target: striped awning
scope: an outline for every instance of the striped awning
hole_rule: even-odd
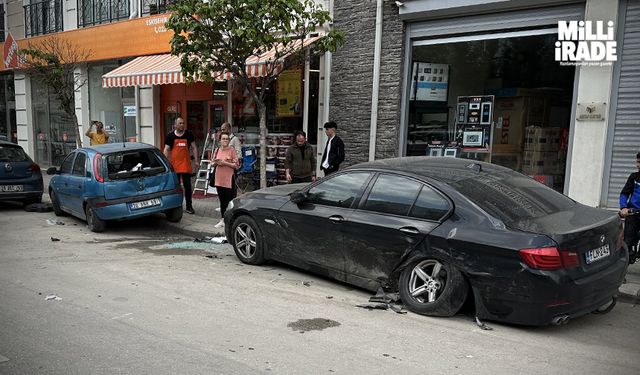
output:
[[[103,88],[149,85],[178,84],[187,82],[181,72],[180,61],[180,57],[169,54],[162,54],[163,55],[140,56],[108,73],[103,75]],[[257,56],[253,56],[246,60],[246,70],[249,77],[261,77],[266,75],[268,67],[267,62],[272,61],[276,53],[276,48]],[[299,45],[303,45],[299,48],[307,47],[316,41],[321,37],[312,37],[304,40],[304,42],[296,41],[296,49]],[[219,75],[219,80],[224,81],[232,78],[232,73],[228,72],[224,72]]]

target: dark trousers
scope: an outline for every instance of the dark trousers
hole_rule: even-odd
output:
[[[218,195],[220,203],[220,212],[222,217],[224,217],[224,215],[228,206],[229,202],[235,198],[235,190],[234,188],[230,188],[220,187],[217,186],[216,188]]]
[[[337,171],[338,171],[339,167],[334,167],[336,168],[329,167],[331,168],[323,169],[323,170],[325,177]]]
[[[624,240],[627,245],[629,251],[632,251],[632,246],[636,246],[639,240],[638,233],[640,229],[640,213],[635,215],[627,216],[624,221],[625,221],[624,226]]]
[[[298,177],[292,176],[292,180],[291,183],[307,183],[312,182],[312,178],[311,176],[305,177]]]
[[[184,191],[184,195],[186,204],[186,208],[192,208],[192,193],[191,174],[187,173],[178,173],[179,180],[180,180],[183,186]]]

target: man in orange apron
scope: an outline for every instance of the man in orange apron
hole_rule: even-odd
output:
[[[200,164],[198,157],[197,149],[194,136],[192,132],[185,129],[185,121],[179,116],[175,121],[174,130],[165,136],[164,154],[170,161],[183,186],[186,205],[185,213],[195,214],[192,204],[192,195],[191,176],[193,172],[192,167],[192,160],[196,160],[196,165]]]

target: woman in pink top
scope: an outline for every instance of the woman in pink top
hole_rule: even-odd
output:
[[[221,147],[216,150],[212,162],[216,166],[215,175],[215,184],[220,202],[220,210],[222,219],[229,203],[235,196],[235,189],[233,188],[235,171],[239,166],[238,156],[235,149],[229,145],[230,141],[229,133],[223,132],[220,137]],[[217,228],[224,226],[224,218],[214,226]]]

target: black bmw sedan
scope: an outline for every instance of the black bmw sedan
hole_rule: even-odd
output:
[[[518,172],[496,165],[456,158],[407,157],[369,162],[351,167],[308,185],[286,185],[264,189],[235,198],[225,214],[226,235],[241,262],[255,265],[274,260],[372,290],[397,291],[406,307],[416,313],[434,316],[454,316],[468,299],[474,303],[477,317],[486,319],[529,325],[559,324],[611,304],[625,275],[628,254],[622,240],[622,224],[616,213],[583,205]]]

